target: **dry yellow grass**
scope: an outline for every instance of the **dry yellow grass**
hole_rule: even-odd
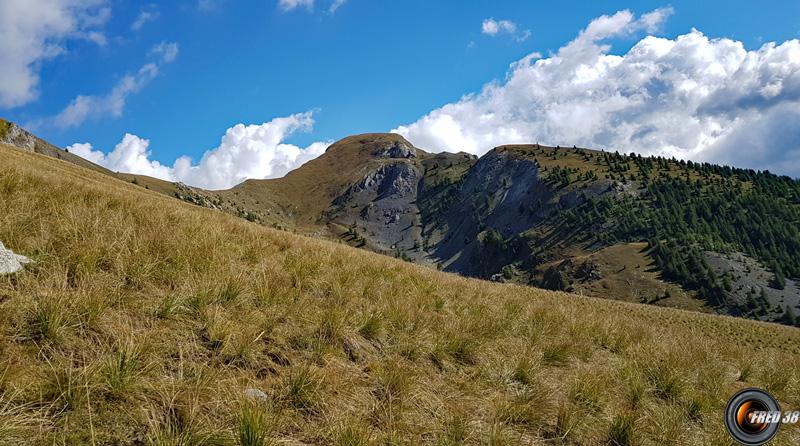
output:
[[[0,278],[0,444],[151,444],[156,445],[257,444],[488,444],[730,444],[721,421],[723,404],[738,388],[754,385],[770,389],[785,408],[800,409],[800,385],[795,368],[800,361],[800,330],[782,326],[465,279],[349,247],[262,227],[222,213],[200,208],[55,160],[0,146],[0,238],[10,249],[33,258],[36,264],[19,274]],[[785,426],[774,444],[798,444],[800,431]],[[262,389],[267,398],[253,401],[243,397],[247,388]]]

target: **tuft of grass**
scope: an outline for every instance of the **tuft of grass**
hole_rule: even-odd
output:
[[[579,414],[574,408],[567,405],[563,405],[557,410],[556,421],[552,437],[560,441],[564,441],[573,436],[573,429],[579,424]]]
[[[696,399],[692,399],[685,404],[686,418],[693,422],[701,422],[702,420],[703,413],[709,409],[703,405],[705,403]]]
[[[113,352],[107,360],[102,370],[106,385],[109,391],[114,395],[121,396],[135,384],[141,369],[142,348],[133,338],[129,338],[118,342]]]
[[[232,334],[229,342],[224,346],[227,347],[226,361],[228,364],[246,367],[255,364],[257,361],[258,352],[261,350],[262,340],[266,332],[263,330],[257,333],[249,329]]]
[[[161,303],[156,312],[156,317],[163,319],[168,319],[175,316],[179,314],[185,310],[182,299],[178,296],[173,294],[170,294],[163,299]]]
[[[321,377],[308,366],[301,366],[292,368],[283,380],[277,398],[283,405],[305,413],[313,413],[317,411],[321,408],[322,404],[320,391],[322,383]]]
[[[193,315],[201,315],[209,305],[215,303],[216,299],[215,293],[211,290],[207,289],[203,289],[193,294],[187,301],[187,306]]]
[[[632,415],[625,413],[627,414],[620,414],[614,417],[608,431],[608,444],[612,446],[629,446],[634,444],[634,434],[635,420]]]
[[[379,371],[376,372],[377,384],[372,394],[380,401],[399,401],[403,399],[410,388],[411,382],[411,377],[410,372],[397,363],[391,362],[382,367]]]
[[[412,381],[411,371],[405,368],[399,363],[392,361],[381,366],[375,373],[375,385],[371,392],[375,400],[372,410],[372,420],[375,424],[385,428],[384,430],[391,430],[403,414],[411,387]]]
[[[509,428],[502,423],[496,422],[490,425],[483,439],[483,444],[490,446],[510,446],[518,444],[518,439]]]
[[[84,390],[84,386],[86,382],[85,370],[76,368],[71,365],[73,359],[62,359],[57,363],[51,363],[50,375],[49,380],[45,382],[40,396],[45,404],[50,404],[56,409],[61,412],[71,411],[80,407],[85,396]]]
[[[694,429],[687,429],[687,427],[696,427],[687,422],[687,417],[686,408],[679,404],[662,404],[658,409],[650,412],[646,418],[642,420],[644,425],[641,429],[637,430],[632,425],[631,430],[636,441],[639,432],[647,432],[649,437],[653,440],[654,444],[686,444],[690,442],[689,439],[695,437]]]
[[[645,372],[647,378],[653,388],[653,392],[656,396],[665,400],[675,401],[679,400],[684,391],[685,383],[682,374],[671,364],[665,360],[652,364]]]
[[[569,359],[571,354],[571,345],[562,341],[561,343],[550,344],[545,347],[542,354],[542,359],[544,363],[548,365],[559,366],[565,365]]]
[[[645,397],[647,390],[645,384],[641,381],[636,379],[628,384],[628,390],[626,395],[628,407],[632,410],[635,410],[640,407],[641,404]]]
[[[519,359],[516,364],[513,370],[512,369],[511,379],[523,385],[528,385],[532,383],[535,374],[535,370],[529,358],[527,356]]]
[[[382,315],[379,313],[370,313],[365,319],[361,325],[358,329],[358,332],[361,336],[370,341],[374,341],[379,337],[382,330]]]
[[[462,414],[455,414],[445,419],[441,431],[437,436],[436,443],[439,446],[453,446],[462,445],[468,442],[472,435],[472,431],[468,418]]]
[[[747,382],[752,377],[753,373],[753,366],[749,363],[745,363],[740,367],[738,381],[743,382]]]
[[[184,446],[207,445],[220,445],[229,444],[229,437],[211,426],[208,420],[204,418],[199,397],[196,392],[174,387],[169,387],[158,392],[155,399],[150,402],[150,408],[147,421],[148,425],[146,443],[151,446]]]
[[[373,440],[373,435],[368,427],[359,422],[351,420],[347,420],[336,426],[333,432],[331,442],[335,446],[368,446],[372,444]]]
[[[233,302],[243,295],[245,289],[241,279],[237,277],[230,277],[222,286],[218,292],[215,302],[222,304],[228,304]]]
[[[250,403],[243,403],[237,416],[238,434],[238,442],[240,446],[267,446],[273,443],[270,438],[273,428],[269,415],[262,405]]]
[[[526,388],[502,402],[496,410],[496,417],[502,422],[510,425],[523,426],[529,428],[541,427],[548,415],[548,397],[543,388],[532,389]]]
[[[45,297],[35,301],[28,317],[31,337],[36,340],[57,344],[63,341],[66,330],[70,326],[69,317],[71,313],[67,303],[63,299],[51,297]]]
[[[570,393],[570,397],[579,405],[589,410],[596,412],[601,412],[607,400],[608,388],[607,383],[602,376],[595,373],[583,373],[578,376],[573,383]]]
[[[342,335],[344,328],[344,318],[339,310],[330,310],[324,312],[317,328],[314,334],[315,341],[323,345],[335,345],[341,343],[343,337]]]
[[[478,352],[480,345],[478,341],[470,336],[459,334],[451,334],[447,336],[441,349],[456,362],[463,365],[475,365],[478,361]]]
[[[778,395],[783,394],[786,389],[789,388],[794,379],[794,373],[793,366],[786,364],[784,365],[776,363],[772,363],[765,366],[761,372],[761,381],[765,389],[774,395]]]

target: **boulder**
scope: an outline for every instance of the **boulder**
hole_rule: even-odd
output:
[[[260,389],[252,388],[247,388],[244,392],[245,397],[250,400],[257,401],[267,401],[269,398],[267,394]]]
[[[19,255],[10,250],[5,248],[2,242],[0,242],[0,274],[8,274],[15,273],[23,269],[24,264],[28,264],[32,261],[25,256]]]

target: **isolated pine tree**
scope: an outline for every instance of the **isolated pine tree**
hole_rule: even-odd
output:
[[[791,307],[790,306],[786,306],[783,314],[780,320],[783,323],[787,325],[794,325],[797,323],[797,319]]]

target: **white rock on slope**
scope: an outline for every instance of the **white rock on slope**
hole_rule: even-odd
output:
[[[247,388],[244,393],[247,398],[251,400],[265,401],[269,399],[268,395],[264,392],[259,389],[253,388]]]
[[[22,269],[24,264],[30,263],[32,261],[24,256],[16,254],[12,251],[5,248],[2,242],[0,242],[0,274],[7,274],[14,273]]]

